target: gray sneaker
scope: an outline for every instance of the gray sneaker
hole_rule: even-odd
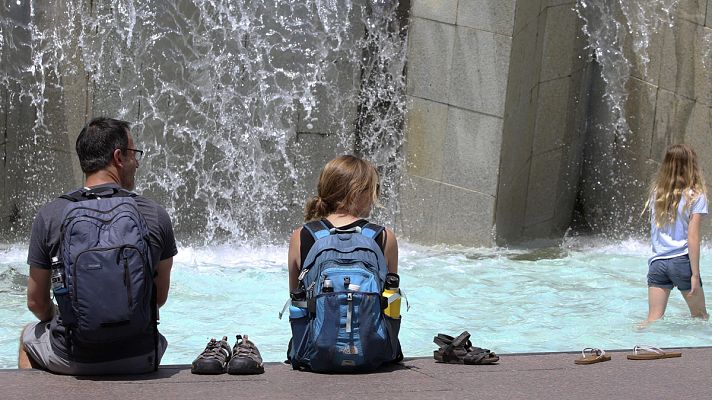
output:
[[[213,338],[209,341],[205,349],[192,363],[191,372],[194,374],[208,375],[217,374],[221,374],[225,372],[225,367],[227,362],[231,357],[231,351],[225,335],[220,342]]]
[[[236,335],[236,343],[232,350],[233,356],[228,363],[227,370],[228,374],[238,375],[259,374],[264,373],[263,361],[257,347],[249,340],[247,335]]]

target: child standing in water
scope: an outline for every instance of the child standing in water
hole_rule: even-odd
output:
[[[681,292],[689,308],[693,318],[708,319],[700,274],[700,227],[702,217],[708,213],[705,181],[698,165],[696,154],[692,148],[685,144],[678,144],[668,147],[659,170],[651,186],[649,199],[646,205],[650,210],[651,239],[654,256],[649,259],[648,286],[649,311],[647,321],[652,322],[663,317],[672,288],[676,286]]]

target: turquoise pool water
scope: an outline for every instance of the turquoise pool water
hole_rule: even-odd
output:
[[[673,292],[665,320],[645,329],[636,327],[647,313],[646,261],[649,245],[635,240],[614,243],[599,239],[568,239],[562,247],[531,251],[445,247],[423,247],[401,243],[400,256],[401,285],[407,293],[411,308],[403,314],[401,338],[405,356],[430,356],[435,347],[431,338],[438,332],[457,334],[466,329],[472,334],[472,343],[501,353],[579,350],[591,346],[612,349],[632,348],[636,344],[650,344],[662,347],[711,345],[712,323],[690,319],[684,301],[677,292]],[[170,343],[163,362],[169,364],[191,363],[210,337],[230,336],[231,345],[237,333],[248,333],[258,346],[266,361],[283,361],[290,333],[288,320],[276,317],[287,297],[286,247],[237,248],[227,247],[194,248],[181,247],[176,258],[168,303],[161,311],[161,330]],[[21,246],[4,246],[0,253],[0,368],[16,367],[17,342],[22,326],[33,320],[25,305],[26,249]],[[712,282],[712,258],[708,247],[702,251],[702,282]]]

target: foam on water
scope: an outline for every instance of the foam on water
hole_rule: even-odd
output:
[[[633,239],[619,242],[595,238],[570,238],[560,247],[528,251],[497,248],[425,247],[402,243],[400,251],[400,270],[403,288],[409,297],[410,311],[403,310],[402,340],[405,356],[429,356],[434,348],[432,337],[439,332],[457,334],[466,329],[471,332],[473,343],[502,353],[577,350],[584,347],[627,348],[643,343],[665,347],[706,345],[712,332],[710,323],[689,319],[686,305],[677,291],[672,294],[665,320],[645,329],[636,328],[647,312],[646,262],[650,245]],[[267,362],[284,360],[290,333],[288,320],[278,320],[277,315],[287,297],[286,247],[224,247],[181,247],[174,263],[169,301],[161,310],[161,330],[170,342],[164,364],[188,364],[202,349],[210,337],[230,336],[233,343],[235,334],[247,333],[255,340]],[[34,319],[25,306],[26,250],[21,244],[0,251],[0,368],[15,368],[17,339],[22,326]],[[701,268],[703,282],[712,282],[712,259],[705,256],[711,250],[704,247]]]

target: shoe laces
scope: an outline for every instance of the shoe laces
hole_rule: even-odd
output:
[[[211,338],[203,352],[200,354],[199,358],[205,358],[219,356],[223,356],[230,357],[227,355],[221,350],[226,349],[229,353],[229,347],[227,344],[227,338],[225,335],[221,341],[216,340],[215,338]]]
[[[236,343],[233,349],[233,357],[242,358],[248,358],[252,359],[261,358],[260,354],[255,345],[248,339],[248,335],[236,335]]]

